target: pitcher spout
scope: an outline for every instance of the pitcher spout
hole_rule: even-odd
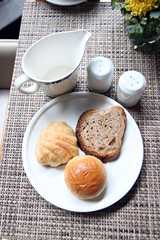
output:
[[[74,66],[73,65],[73,70],[77,68],[82,60],[84,53],[86,45],[88,41],[92,35],[89,31],[85,30],[76,30],[78,31],[74,31],[72,32],[73,36],[72,34],[71,47],[71,52],[70,57],[72,58],[72,62]]]
[[[88,30],[79,30],[82,36],[82,41],[84,45],[85,46],[87,42],[90,38],[92,35]]]

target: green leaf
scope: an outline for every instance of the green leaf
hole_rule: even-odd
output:
[[[143,28],[140,24],[136,24],[136,33],[141,34],[143,33]]]
[[[124,15],[124,19],[126,20],[130,20],[133,16],[129,13],[126,12]]]
[[[114,10],[116,7],[116,0],[111,0],[112,9]]]
[[[138,23],[138,24],[133,25],[129,25],[125,28],[130,32],[128,33],[142,34],[143,32],[143,27]]]
[[[118,0],[111,0],[112,9],[114,10],[116,8],[121,9],[125,7],[126,5],[125,0],[122,1]]]
[[[150,14],[150,18],[156,19],[160,17],[160,11],[151,11]]]
[[[126,28],[126,30],[130,33],[135,33],[136,29],[136,25],[128,25]]]
[[[147,23],[147,18],[143,17],[140,22],[141,25],[146,25]]]
[[[156,30],[157,34],[160,35],[160,28],[159,26]]]

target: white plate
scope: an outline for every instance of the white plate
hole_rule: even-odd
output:
[[[63,95],[52,100],[43,106],[35,115],[28,126],[24,136],[22,152],[23,162],[26,173],[32,185],[43,198],[56,206],[70,211],[81,212],[90,212],[102,209],[110,206],[122,198],[131,188],[134,184],[140,172],[143,160],[143,145],[140,132],[134,120],[127,110],[125,110],[127,117],[127,123],[120,155],[117,160],[105,164],[108,176],[107,186],[103,194],[99,198],[92,200],[80,200],[72,195],[67,188],[64,179],[64,171],[65,165],[57,168],[42,166],[36,161],[35,150],[36,144],[42,129],[51,121],[66,121],[69,126],[75,131],[77,121],[82,112],[88,109],[98,108],[100,111],[106,108],[119,104],[110,98],[106,97],[103,95],[92,93],[79,93],[71,93]],[[85,153],[79,151],[80,156]]]
[[[45,0],[48,2],[52,3],[56,5],[65,6],[70,6],[79,4],[85,2],[87,2],[87,0]]]

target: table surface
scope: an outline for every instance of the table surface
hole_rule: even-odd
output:
[[[25,1],[17,53],[12,84],[10,93],[2,156],[0,185],[1,189],[1,234],[2,238],[11,239],[142,239],[160,239],[159,212],[159,151],[160,147],[159,143],[160,121],[159,107],[160,85],[160,53],[145,53],[134,49],[125,30],[124,21],[119,10],[112,11],[110,3],[100,2],[90,2],[70,7],[61,7],[42,1]],[[91,213],[79,213],[69,212],[56,207],[43,199],[32,186],[27,177],[23,167],[22,154],[22,142],[26,128],[34,115],[43,105],[51,100],[40,89],[35,95],[25,95],[16,91],[14,87],[14,82],[17,77],[23,73],[21,65],[22,56],[30,45],[42,37],[54,32],[70,30],[75,30],[77,29],[87,29],[92,33],[92,37],[89,41],[86,47],[83,59],[78,69],[78,79],[76,87],[73,91],[79,91],[88,92],[87,84],[86,69],[87,63],[95,56],[102,55],[110,58],[113,62],[115,70],[112,85],[109,91],[103,94],[116,100],[116,91],[118,79],[122,73],[128,70],[136,70],[142,73],[145,77],[147,81],[147,86],[139,103],[134,107],[127,109],[132,115],[140,129],[144,145],[144,159],[142,169],[138,179],[130,191],[119,201],[110,207],[100,211]]]

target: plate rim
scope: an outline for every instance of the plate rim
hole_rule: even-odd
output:
[[[59,0],[61,1],[53,0],[44,0],[52,4],[54,4],[58,6],[72,6],[80,4],[84,2],[87,2],[87,0],[75,0],[69,1],[67,0],[65,4],[64,1]]]
[[[120,104],[111,98],[107,96],[101,94],[90,92],[82,92],[78,91],[80,92],[73,92],[61,95],[51,100],[43,105],[34,115],[30,121],[28,125],[24,134],[22,146],[22,152],[23,166],[26,174],[32,186],[40,196],[48,202],[57,207],[68,211],[75,212],[81,212],[85,213],[89,212],[93,212],[101,210],[107,208],[111,206],[120,200],[129,192],[136,182],[140,174],[142,168],[144,155],[144,149],[142,137],[138,126],[134,119],[128,111]],[[43,113],[49,108],[56,104],[57,102],[62,101],[64,100],[62,99],[68,98],[70,99],[74,97],[79,97],[77,98],[81,97],[79,96],[84,97],[84,96],[88,98],[89,96],[96,97],[109,100],[112,104],[121,106],[125,111],[127,115],[131,118],[135,125],[139,134],[138,136],[141,143],[141,163],[139,167],[137,172],[136,177],[130,186],[129,186],[127,191],[124,191],[124,193],[114,201],[110,204],[106,206],[102,206],[101,208],[95,208],[87,210],[88,209],[82,210],[81,208],[79,209],[66,208],[57,204],[55,204],[47,199],[39,188],[39,186],[37,191],[37,186],[35,187],[36,183],[33,183],[32,177],[29,171],[28,172],[27,161],[25,155],[25,151],[26,153],[27,149],[25,146],[31,134],[31,132],[30,132],[36,123],[36,119],[37,121]]]

